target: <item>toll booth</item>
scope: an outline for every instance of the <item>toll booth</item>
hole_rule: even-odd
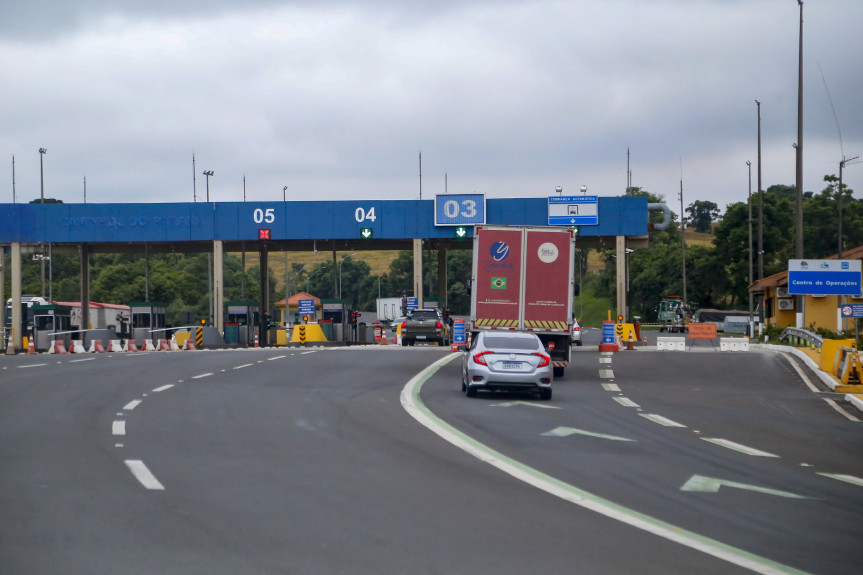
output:
[[[326,322],[331,322],[332,337],[325,333],[330,341],[348,341],[348,337],[350,333],[346,306],[343,299],[321,299],[322,313],[322,320]]]
[[[164,302],[132,302],[129,304],[131,313],[131,326],[132,336],[137,345],[143,345],[144,340],[149,339],[155,342],[159,339],[166,337],[164,331],[152,331],[155,330],[164,330],[166,327],[166,310],[167,304]]]
[[[260,306],[257,302],[236,300],[226,302],[227,310],[226,320],[224,324],[224,335],[225,343],[229,345],[238,344],[242,346],[253,345],[255,330],[259,324],[260,318]]]
[[[73,339],[79,339],[80,333],[62,333],[55,336],[56,332],[69,332],[72,328],[72,307],[66,305],[49,304],[45,305],[36,305],[32,306],[34,317],[34,326],[33,330],[34,346],[37,351],[44,351],[48,350],[53,340],[62,340],[67,350],[70,348]]]

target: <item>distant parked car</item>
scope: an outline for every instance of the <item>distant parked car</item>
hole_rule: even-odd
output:
[[[582,346],[581,330],[582,332],[581,327],[578,322],[577,319],[573,319],[573,325],[571,335],[571,342],[577,346]]]
[[[462,390],[469,397],[475,397],[479,390],[537,391],[542,399],[550,400],[552,396],[551,384],[553,376],[553,369],[551,359],[538,336],[530,332],[483,332],[478,333],[472,340],[470,348],[463,346],[465,350],[462,365]]]
[[[404,316],[394,318],[390,324],[391,329],[392,333],[396,333],[398,326],[399,325],[404,322],[407,318]]]

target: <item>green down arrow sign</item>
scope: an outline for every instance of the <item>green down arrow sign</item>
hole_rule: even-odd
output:
[[[467,228],[462,226],[460,226],[455,229],[456,236],[459,238],[464,238],[467,234]]]
[[[373,236],[373,229],[371,228],[361,228],[361,234],[362,238],[367,239],[371,239]]]

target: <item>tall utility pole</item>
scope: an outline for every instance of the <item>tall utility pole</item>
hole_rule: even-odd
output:
[[[680,187],[680,197],[681,219],[681,235],[682,257],[682,303],[685,307],[687,300],[686,262],[686,245],[684,232],[685,232],[683,204],[683,183],[682,174],[681,172]]]
[[[755,100],[757,107],[757,132],[758,136],[757,143],[757,174],[758,196],[759,203],[758,210],[758,279],[762,279],[764,276],[763,257],[764,253],[763,234],[763,200],[761,158],[761,108],[760,101]]]
[[[799,46],[798,69],[798,105],[796,155],[796,172],[795,221],[795,255],[797,259],[803,259],[803,234],[802,191],[803,183],[802,179],[803,169],[803,0],[798,0],[800,14],[799,23]],[[802,304],[803,299],[800,295],[798,298]]]
[[[422,200],[422,155],[420,150],[419,155],[419,199]]]
[[[800,16],[799,21],[798,79],[798,95],[797,142],[795,143],[796,159],[795,231],[795,259],[803,259],[803,207],[802,202],[803,188],[803,0],[798,0]],[[805,295],[798,295],[796,299],[796,327],[802,329],[805,325]]]

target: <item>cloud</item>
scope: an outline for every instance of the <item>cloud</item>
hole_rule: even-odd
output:
[[[19,202],[39,195],[38,147],[45,147],[46,194],[68,201],[81,201],[85,175],[89,201],[191,201],[193,152],[198,172],[212,168],[211,194],[217,201],[242,200],[244,175],[248,199],[277,199],[286,184],[297,199],[411,198],[419,194],[418,153],[423,151],[423,196],[444,192],[477,191],[492,197],[546,195],[558,184],[575,191],[582,183],[601,195],[620,195],[626,184],[626,150],[631,149],[633,184],[663,195],[674,206],[682,169],[688,203],[700,198],[723,205],[746,199],[746,159],[756,163],[756,98],[762,101],[764,183],[793,184],[796,131],[797,7],[778,0],[755,1],[457,2],[444,3],[267,1],[239,2],[42,2],[14,4],[0,25],[0,64],[10,81],[0,91],[0,106],[7,110],[0,133],[0,153],[15,158]],[[836,173],[841,156],[836,125],[818,68],[819,62],[840,120],[846,156],[863,150],[863,111],[859,102],[863,73],[855,57],[855,24],[863,14],[863,5],[850,1],[806,5],[805,52],[804,188],[819,191],[824,173]],[[845,180],[863,192],[863,176],[848,168]],[[0,173],[11,182],[11,162]]]

